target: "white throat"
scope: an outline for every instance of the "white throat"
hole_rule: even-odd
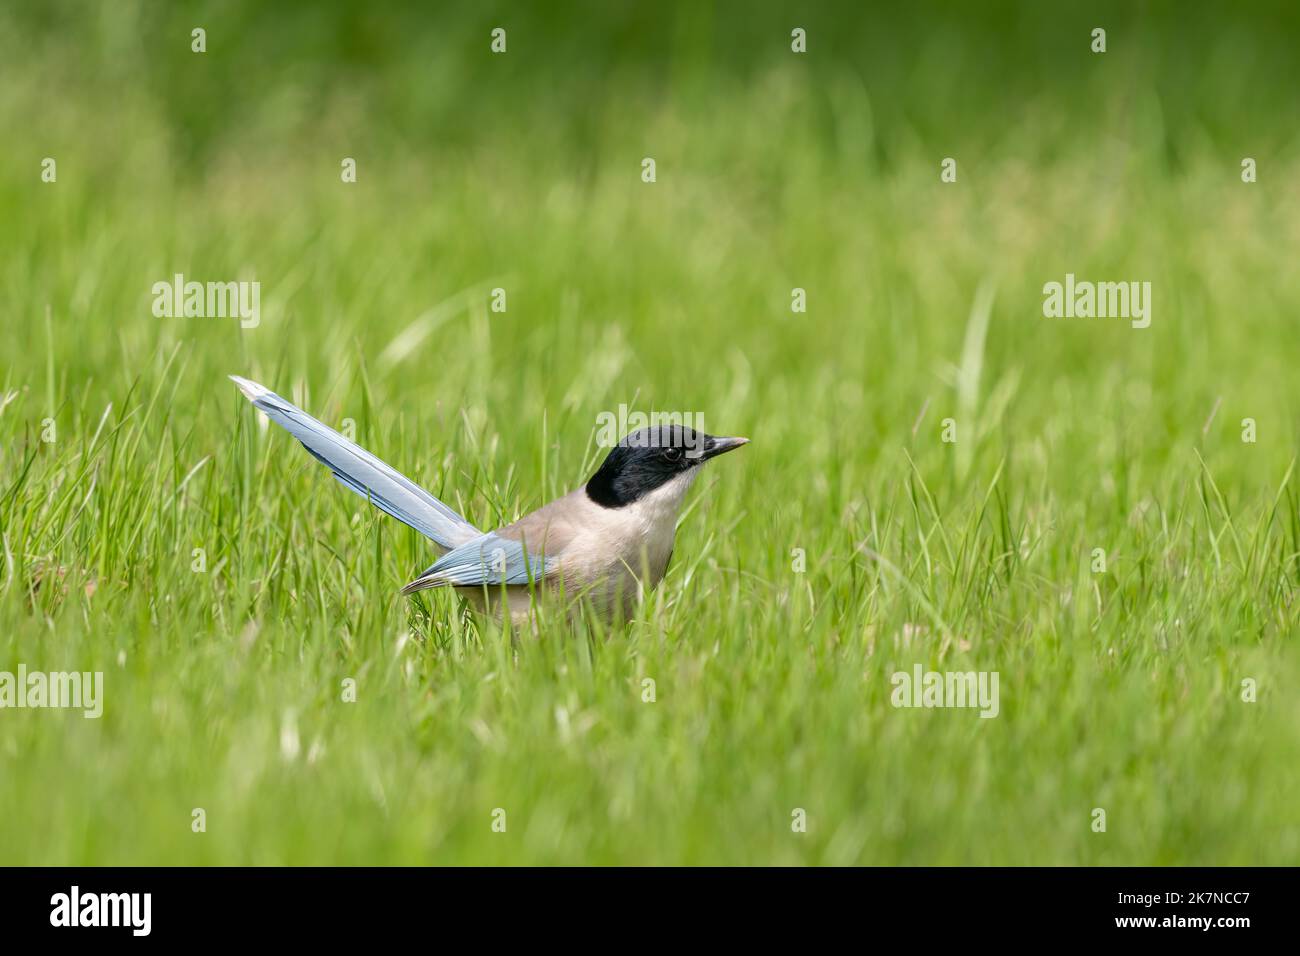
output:
[[[627,528],[627,532],[637,538],[647,538],[655,540],[660,546],[670,549],[676,523],[684,497],[691,486],[699,469],[691,468],[641,496],[635,501],[610,513],[614,521]]]
[[[642,506],[648,512],[670,516],[675,520],[685,496],[698,474],[700,467],[692,467],[671,479],[667,482],[644,495],[633,503],[632,507]]]

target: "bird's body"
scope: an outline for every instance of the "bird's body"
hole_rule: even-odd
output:
[[[609,620],[629,617],[640,592],[654,588],[664,576],[672,554],[676,525],[683,499],[705,460],[744,444],[747,439],[717,438],[677,426],[643,429],[625,437],[586,484],[509,524],[486,534],[365,450],[258,384],[231,376],[254,405],[297,437],[312,455],[329,467],[341,483],[428,537],[446,553],[402,590],[404,594],[435,587],[453,587],[478,610],[508,615],[516,624],[528,620],[536,599],[560,592],[570,599],[581,599]]]
[[[572,596],[586,597],[595,608],[610,619],[627,615],[640,589],[650,590],[662,580],[672,555],[676,523],[683,499],[696,474],[693,470],[622,508],[612,509],[597,504],[590,498],[585,485],[494,532],[499,537],[528,544],[529,549],[554,560],[546,585]],[[505,586],[511,617],[518,621],[529,613],[532,597],[528,584]],[[493,609],[499,589],[484,591],[480,587],[457,588],[478,610]]]

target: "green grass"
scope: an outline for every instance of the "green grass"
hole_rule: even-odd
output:
[[[810,57],[788,54],[789,15],[684,4],[655,17],[589,8],[558,26],[519,12],[506,58],[489,58],[485,31],[511,9],[428,22],[406,15],[323,10],[268,24],[250,3],[120,17],[59,3],[54,15],[6,13],[0,159],[0,535],[0,669],[103,670],[106,710],[99,721],[60,711],[0,711],[0,864],[348,863],[1293,864],[1300,856],[1300,485],[1300,412],[1295,399],[1300,152],[1293,134],[1296,22],[1271,8],[1226,22],[1161,5],[1132,25],[1113,12],[1106,57],[1086,54],[1089,20],[1003,6],[991,22],[943,6],[883,29],[830,8],[810,19]],[[353,419],[359,442],[487,529],[580,484],[594,467],[596,417],[619,406],[701,412],[713,432],[750,435],[753,444],[710,465],[690,496],[669,574],[627,627],[608,632],[556,619],[517,641],[470,618],[443,592],[410,601],[395,592],[434,557],[422,538],[346,492],[288,436],[256,415],[224,376],[258,379],[333,425]],[[195,280],[259,279],[263,323],[152,317],[150,286],[178,271]],[[1065,276],[1154,283],[1153,323],[1043,318],[1041,287]],[[1001,714],[893,708],[889,677],[912,667],[1000,672]],[[208,58],[188,52],[188,29],[207,22]],[[339,182],[341,157],[358,158],[359,182]],[[938,182],[942,157],[958,158],[958,183]],[[1245,155],[1260,160],[1259,183],[1240,182]],[[38,180],[45,155],[58,158],[58,183]],[[487,310],[494,286],[508,289],[508,311]],[[794,286],[808,290],[807,314],[789,312]],[[639,181],[645,155],[657,158],[658,182]],[[1242,443],[1242,418],[1257,420],[1258,442]]]

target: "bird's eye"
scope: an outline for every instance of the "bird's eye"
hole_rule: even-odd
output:
[[[664,450],[663,456],[669,463],[676,464],[682,460],[683,454],[682,448],[671,447]]]

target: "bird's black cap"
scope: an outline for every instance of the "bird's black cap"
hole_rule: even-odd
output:
[[[629,504],[681,474],[710,459],[747,443],[747,438],[715,437],[681,425],[663,425],[640,429],[627,435],[610,451],[602,465],[586,485],[587,496],[604,507],[617,508]]]

